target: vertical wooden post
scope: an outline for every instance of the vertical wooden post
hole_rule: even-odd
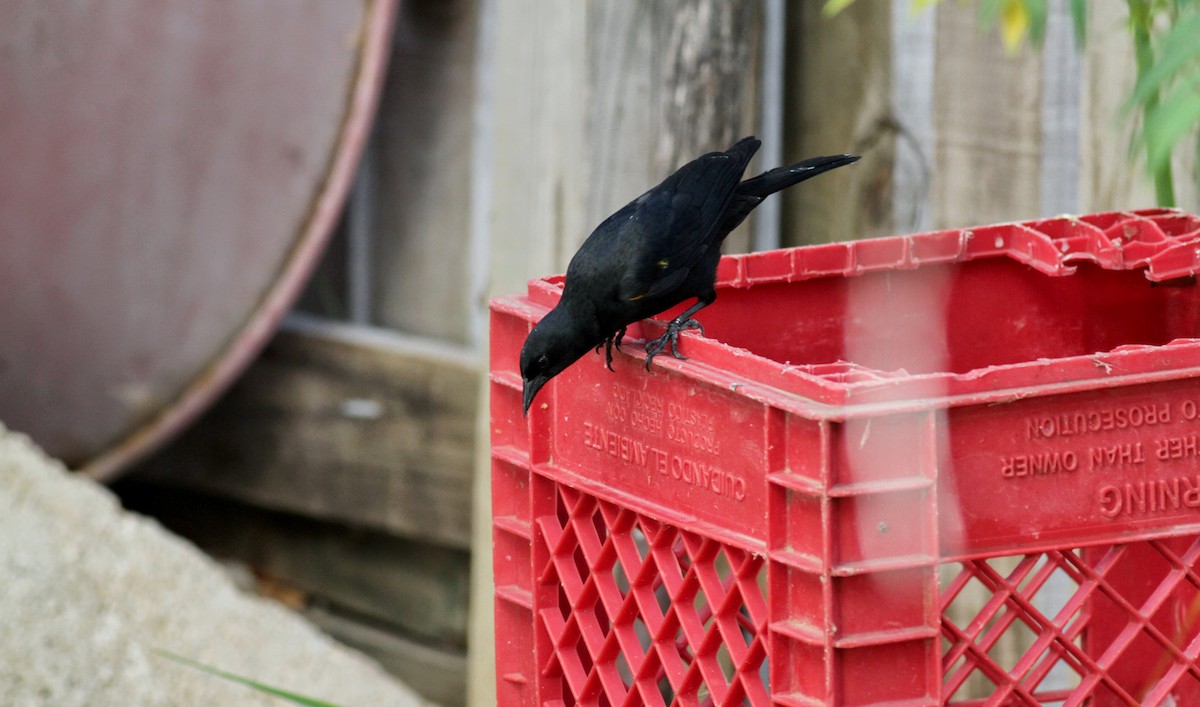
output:
[[[1121,111],[1135,80],[1135,65],[1128,24],[1128,10],[1125,3],[1091,3],[1087,43],[1082,63],[1083,84],[1081,93],[1080,210],[1086,212],[1150,207],[1155,204],[1153,185],[1146,172],[1144,160],[1131,165],[1128,158],[1131,135],[1138,124],[1133,118],[1123,118]],[[1194,191],[1177,184],[1177,192],[1186,197],[1178,206],[1191,209],[1197,208]],[[1189,192],[1193,193],[1192,200],[1185,199]]]
[[[1041,55],[1026,47],[1014,55],[1007,55],[996,32],[984,32],[979,25],[976,6],[947,3],[937,6],[937,56],[934,79],[935,158],[932,187],[933,227],[958,227],[1038,217],[1040,208],[1041,160],[1041,128],[1039,104],[1041,97]]]
[[[785,163],[815,155],[853,152],[863,155],[861,162],[848,169],[841,169],[783,193],[782,242],[787,246],[889,235],[892,231],[892,179],[895,130],[891,112],[891,4],[859,1],[831,19],[821,13],[822,2],[789,4],[788,65],[785,128]]]
[[[587,161],[586,231],[682,164],[706,151],[724,148],[757,128],[763,14],[760,1],[673,0],[655,3],[592,3],[588,12],[587,65],[589,103],[586,115]],[[749,245],[749,230],[741,228],[726,248],[745,250]],[[587,232],[577,235],[580,243]]]
[[[1046,216],[1077,212],[1079,207],[1080,169],[1080,129],[1081,57],[1067,3],[1051,3],[1049,8],[1042,62],[1042,96],[1040,113],[1042,137],[1041,176],[1041,215]]]
[[[469,233],[472,111],[478,8],[477,0],[418,0],[402,3],[393,52],[393,67],[388,76],[377,126],[374,193],[373,294],[370,317],[377,324],[410,333],[461,343],[469,342],[467,309],[471,307],[467,247]]]
[[[913,233],[929,230],[931,221],[929,198],[932,178],[933,140],[933,78],[936,55],[936,7],[915,14],[906,0],[894,0],[892,7],[891,103],[896,134],[892,195],[893,217],[893,233]]]

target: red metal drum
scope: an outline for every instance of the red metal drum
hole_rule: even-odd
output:
[[[49,452],[94,478],[109,479],[194,419],[256,355],[310,273],[337,219],[368,133],[390,45],[396,0],[259,0],[233,3],[210,0],[92,0],[57,4],[39,0],[0,0],[0,423],[30,435]]]

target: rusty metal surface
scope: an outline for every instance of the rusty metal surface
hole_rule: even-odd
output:
[[[300,288],[332,230],[366,137],[387,54],[396,0],[253,0],[85,0],[70,3],[0,0],[0,423],[29,434],[53,455],[97,478],[108,478],[167,439],[205,408],[257,353]]]

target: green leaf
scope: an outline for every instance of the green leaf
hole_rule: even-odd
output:
[[[1040,46],[1044,38],[1048,11],[1047,0],[983,0],[979,7],[979,22],[982,27],[989,30],[997,26],[1007,52],[1015,53],[1023,40],[1028,37],[1034,45]]]
[[[827,0],[822,8],[822,14],[828,18],[840,13],[856,0]],[[943,0],[911,0],[910,9],[910,15],[914,15],[924,10],[941,2]]]
[[[1077,48],[1081,49],[1086,45],[1087,29],[1087,5],[1086,0],[1070,0],[1070,6],[1073,23],[1075,40]]]
[[[979,19],[981,26],[990,30],[996,23],[1007,0],[982,0],[979,7]]]
[[[1192,161],[1192,183],[1196,189],[1196,197],[1200,198],[1200,130],[1197,130],[1194,142],[1196,146],[1196,154]]]
[[[1148,165],[1152,172],[1168,167],[1175,145],[1190,131],[1200,126],[1200,84],[1193,83],[1180,86],[1164,95],[1159,105],[1146,112],[1144,130],[1147,152]]]
[[[1127,4],[1129,11],[1129,16],[1127,21],[1129,29],[1135,36],[1139,33],[1143,33],[1148,37],[1154,10],[1150,6],[1152,0],[1127,0]]]
[[[831,17],[839,13],[854,2],[854,0],[826,0],[821,13],[826,17]]]
[[[1032,44],[1038,47],[1043,45],[1048,14],[1048,7],[1047,0],[1023,0],[1024,10],[1029,19],[1028,28],[1028,35]]]
[[[1180,73],[1187,64],[1200,58],[1200,13],[1190,14],[1175,24],[1162,39],[1158,59],[1139,77],[1126,110],[1133,104],[1143,104],[1161,88]]]
[[[159,649],[153,649],[153,652],[165,658],[223,679],[240,684],[270,695],[278,697],[304,707],[337,707],[337,705],[294,693],[214,668],[173,653]]]

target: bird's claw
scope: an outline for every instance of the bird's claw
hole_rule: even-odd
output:
[[[686,357],[679,353],[677,346],[678,338],[681,331],[689,329],[699,329],[701,335],[705,334],[704,328],[698,320],[692,319],[682,321],[674,320],[668,324],[663,335],[647,343],[645,349],[647,354],[646,361],[646,370],[649,370],[652,359],[661,353],[669,346],[673,357],[680,360],[686,360]]]
[[[608,370],[615,372],[612,366],[613,357],[611,349],[615,346],[619,351],[621,342],[626,332],[626,327],[621,327],[617,332],[606,339],[596,346],[595,350],[598,355],[602,346],[605,348],[605,365]]]

